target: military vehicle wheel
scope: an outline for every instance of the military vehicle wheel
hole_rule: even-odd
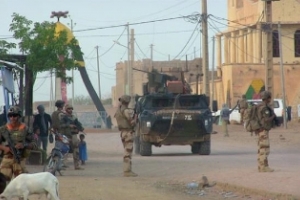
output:
[[[134,150],[135,154],[139,155],[140,153],[140,136],[135,136],[134,139]]]
[[[209,140],[207,141],[205,141],[200,143],[199,154],[202,155],[209,155],[211,151],[211,141]]]
[[[143,156],[151,156],[152,152],[152,147],[151,143],[144,141],[143,140],[141,136],[140,138],[140,155]]]
[[[192,144],[191,147],[191,152],[194,154],[199,154],[200,146],[201,145],[200,142],[196,142]]]

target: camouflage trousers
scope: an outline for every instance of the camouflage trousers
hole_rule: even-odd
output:
[[[241,122],[240,120],[241,124],[244,124],[244,117],[245,109],[240,109],[240,118]]]
[[[124,149],[123,162],[123,171],[126,172],[130,172],[131,170],[132,161],[131,163],[133,148],[133,131],[121,131],[121,138]]]
[[[22,173],[26,173],[24,170],[26,169],[25,164],[25,160],[26,159],[22,158],[20,164],[15,161],[13,157],[7,156],[5,154],[2,160],[0,168],[0,172],[4,174],[7,179],[7,181],[9,181],[14,177],[12,176],[16,177],[20,174]]]
[[[79,149],[78,144],[79,146],[79,140],[77,136],[77,134],[73,134],[68,136],[67,136],[70,140],[70,147],[73,151],[73,159],[74,167],[77,168],[78,168],[80,164],[79,153]]]
[[[259,169],[270,166],[268,164],[268,156],[270,152],[269,132],[270,131],[265,130],[264,130],[258,133],[258,169]]]

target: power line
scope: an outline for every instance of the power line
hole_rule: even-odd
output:
[[[200,22],[198,22],[195,27],[193,32],[189,38],[187,42],[182,49],[173,59],[173,60],[177,58],[184,50],[191,40],[194,34],[195,33]]]
[[[252,28],[254,28],[248,25],[239,23],[231,20],[220,17],[214,16],[216,15],[209,14],[209,17],[212,17],[219,20],[222,20],[237,24],[245,27]],[[228,24],[227,26],[229,26]],[[233,25],[232,27],[234,27]]]
[[[114,42],[112,46],[106,51],[102,54],[99,56],[101,57],[105,55],[107,53],[113,48],[116,43]],[[120,35],[116,41],[117,41],[121,38],[124,33],[126,29],[126,26],[123,31]]]
[[[197,35],[195,37],[193,41],[190,45],[186,51],[187,52],[180,57],[180,58],[184,57],[186,55],[190,55],[194,53],[194,52],[189,54],[187,53],[190,49],[195,43],[195,42],[199,37],[198,38],[200,31],[197,31]]]
[[[141,49],[136,40],[135,39],[135,44],[136,44],[138,48],[144,56],[146,58],[148,58],[146,55]]]
[[[102,72],[99,73],[102,74],[111,76],[115,76],[116,75],[108,73]],[[89,71],[97,72],[98,74],[98,71],[96,70],[90,69],[86,69]]]
[[[103,27],[92,28],[77,30],[72,31],[75,32],[81,32],[97,30],[104,29],[114,28],[127,26],[130,25],[130,26],[137,25],[145,24],[150,23],[166,21],[179,19],[186,18],[193,16],[195,15],[185,15],[187,16],[183,16],[177,17],[169,18],[154,20],[141,22],[133,23],[128,23],[120,25],[115,25]]]
[[[41,88],[41,86],[43,86],[47,79],[45,77],[43,81],[33,92],[34,92]]]
[[[253,58],[256,60],[260,61],[260,59],[251,54],[248,54],[250,53],[244,51],[244,49],[240,48],[239,45],[238,45],[233,41],[231,39],[233,39],[237,38],[235,37],[229,37],[231,38],[229,41],[231,44],[232,44],[239,50],[244,54]],[[208,20],[208,24],[212,27],[218,32],[222,32],[217,28],[213,26],[215,25],[212,25]],[[244,34],[246,35],[241,35],[238,37],[244,36],[249,34]]]

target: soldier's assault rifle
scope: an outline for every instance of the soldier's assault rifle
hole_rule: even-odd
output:
[[[275,114],[273,109],[269,107],[268,108],[270,112],[270,116],[276,115],[275,116],[273,120],[273,124],[278,127],[281,125],[280,122],[277,117],[276,114]]]
[[[73,125],[75,125],[77,130],[79,131],[83,131],[85,129],[81,126],[83,125],[78,121],[77,117],[74,121],[72,120],[66,116],[63,118],[68,121],[66,122]]]
[[[19,165],[21,161],[21,157],[22,153],[20,150],[16,149],[13,142],[12,141],[9,133],[7,133],[7,138],[8,146],[10,149],[11,153],[12,153],[14,158],[17,162]]]

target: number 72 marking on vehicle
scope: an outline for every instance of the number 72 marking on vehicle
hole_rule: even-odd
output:
[[[186,120],[192,120],[192,116],[190,115],[185,115],[184,118]]]

